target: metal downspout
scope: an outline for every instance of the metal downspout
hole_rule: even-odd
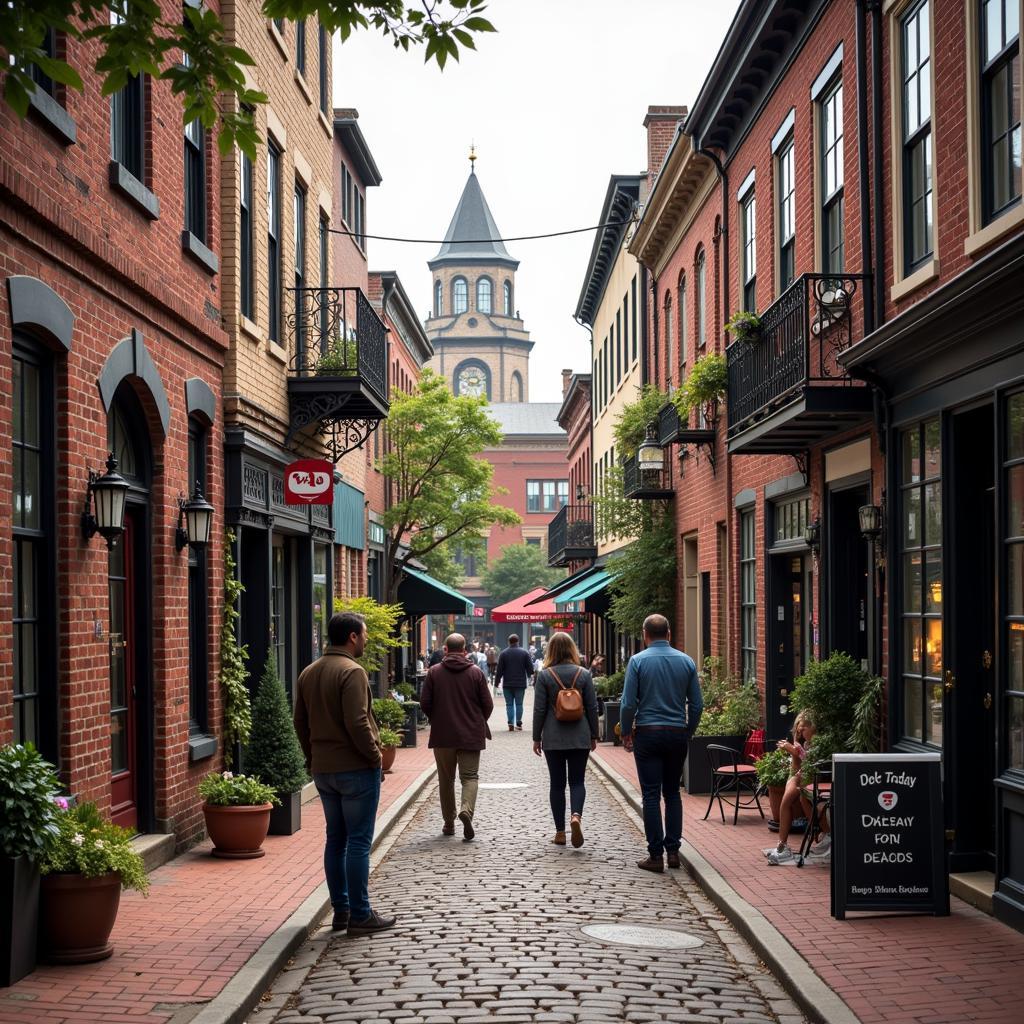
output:
[[[872,92],[871,113],[873,140],[874,210],[875,315],[873,329],[882,325],[885,321],[884,185],[883,176],[883,144],[882,105],[883,73],[881,55],[882,10],[880,0],[869,0],[872,19],[871,48],[872,74]]]
[[[873,275],[873,256],[871,230],[871,191],[869,187],[867,68],[865,57],[866,41],[865,0],[858,0],[856,11],[856,56],[858,128],[858,181],[860,216],[860,232],[862,267],[864,274]],[[874,328],[874,281],[872,276],[871,284],[864,292],[863,310],[864,336],[870,334]]]

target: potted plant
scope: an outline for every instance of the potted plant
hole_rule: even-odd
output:
[[[781,801],[790,772],[791,756],[784,750],[778,748],[766,753],[755,762],[755,766],[759,783],[767,790],[770,806],[770,822],[778,822],[781,808]]]
[[[382,771],[390,772],[396,757],[397,749],[402,743],[402,737],[400,733],[386,726],[380,726],[379,737],[382,750]]]
[[[51,765],[42,758],[31,744],[16,744],[0,748],[0,986],[10,986],[32,971],[36,965],[40,883],[39,863],[48,845],[58,835],[57,816],[59,799],[66,807],[66,801],[57,797],[58,781]]]
[[[704,409],[705,417],[709,422],[714,421],[717,404],[726,397],[728,386],[727,360],[722,354],[709,353],[697,359],[682,385],[673,392],[672,399],[677,408],[684,427],[689,423],[690,412]]]
[[[750,344],[757,342],[760,338],[761,332],[761,319],[756,313],[749,311],[736,311],[725,324],[725,329],[732,334],[735,340]]]
[[[624,670],[619,670],[611,675],[599,678],[594,685],[599,698],[600,710],[603,717],[603,723],[601,735],[602,740],[613,742],[616,746],[621,743],[620,733],[616,731],[620,716],[620,700],[624,684],[625,676]]]
[[[745,741],[751,730],[757,726],[761,718],[760,698],[756,686],[752,681],[742,685],[737,676],[724,674],[723,659],[710,657],[705,659],[701,682],[704,701],[704,709],[696,734],[691,737],[683,774],[683,784],[690,795],[711,793],[712,776],[707,756],[707,747],[712,744],[722,745],[741,752]]]
[[[204,799],[203,810],[207,831],[214,845],[213,855],[224,859],[254,859],[265,855],[262,845],[268,831],[271,810],[279,801],[273,789],[255,777],[225,771],[209,773],[199,784],[198,793]]]
[[[246,767],[273,789],[280,802],[270,813],[269,835],[291,835],[301,827],[301,790],[308,780],[304,756],[294,729],[288,698],[277,672],[274,654],[270,653],[267,658],[261,679],[252,704],[252,729],[246,755]]]
[[[117,916],[122,888],[148,892],[148,882],[142,858],[132,847],[132,831],[115,825],[101,816],[94,804],[85,803],[58,811],[56,835],[48,845],[40,864],[42,874],[40,911],[41,951],[46,962],[63,964],[95,962],[112,956],[113,948],[108,940]]]
[[[338,335],[322,352],[314,364],[314,373],[318,376],[354,376],[358,369],[358,349],[357,342],[353,339],[345,339]]]

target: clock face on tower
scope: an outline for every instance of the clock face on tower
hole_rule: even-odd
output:
[[[487,397],[487,385],[485,372],[480,366],[468,366],[460,369],[457,380],[457,394],[462,395],[468,395],[476,397]]]

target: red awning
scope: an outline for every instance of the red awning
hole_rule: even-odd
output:
[[[491,610],[490,617],[494,622],[543,622],[549,620],[562,620],[573,619],[579,616],[556,609],[553,598],[527,605],[546,592],[546,588],[539,587]]]

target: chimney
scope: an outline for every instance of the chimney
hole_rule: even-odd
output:
[[[647,131],[648,165],[647,163],[648,177],[652,181],[660,170],[676,133],[677,126],[685,120],[687,113],[687,106],[675,106],[653,105],[648,108],[643,124]]]
[[[570,369],[562,369],[563,393],[563,399],[564,399],[568,391],[571,380],[574,372]]]

